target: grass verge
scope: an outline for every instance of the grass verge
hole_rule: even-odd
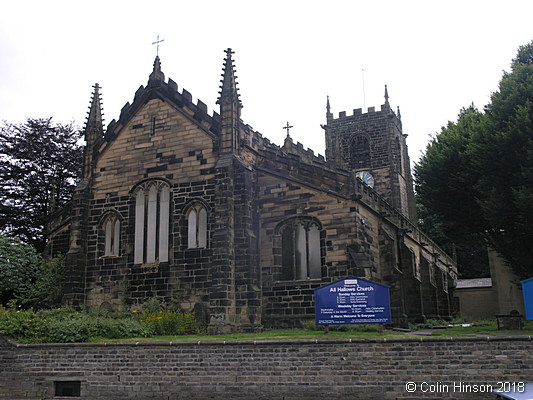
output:
[[[116,342],[130,343],[143,342],[170,342],[199,341],[203,342],[208,341],[243,341],[278,340],[299,340],[306,339],[310,340],[339,339],[371,339],[389,337],[406,337],[401,333],[384,331],[383,333],[375,332],[345,331],[330,331],[328,334],[322,331],[310,330],[274,330],[272,331],[266,331],[258,333],[238,333],[218,335],[195,335],[173,336],[159,336],[143,337],[123,339],[109,339],[101,337],[96,337],[90,338],[89,342],[105,342],[109,343]]]

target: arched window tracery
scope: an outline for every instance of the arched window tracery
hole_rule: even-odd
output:
[[[206,207],[201,202],[194,202],[189,207],[186,213],[187,227],[187,248],[207,248],[207,230],[208,232],[207,220],[208,216]]]
[[[322,274],[321,269],[321,243],[320,236],[321,228],[318,222],[313,219],[294,218],[284,222],[279,228],[281,236],[281,280],[297,280],[316,279],[321,278]]]
[[[151,180],[143,183],[136,188],[133,194],[135,201],[135,232],[134,255],[134,263],[139,264],[169,261],[169,243],[170,211],[170,187],[166,182],[157,180]]]
[[[103,217],[102,221],[101,226],[103,230],[104,242],[104,256],[119,256],[120,252],[120,236],[121,222],[118,213],[114,212],[109,212]]]

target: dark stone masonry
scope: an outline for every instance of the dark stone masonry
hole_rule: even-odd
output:
[[[207,324],[210,332],[255,331],[272,327],[296,327],[314,319],[313,289],[351,275],[390,286],[393,324],[400,326],[430,318],[449,319],[454,313],[453,289],[457,276],[457,263],[418,229],[409,157],[400,114],[391,109],[387,91],[381,109],[355,110],[352,116],[342,112],[335,119],[327,99],[324,132],[326,144],[326,159],[287,136],[282,146],[275,145],[241,120],[242,104],[239,97],[232,51],[227,49],[217,112],[210,114],[202,101],[192,102],[192,95],[164,76],[157,56],[146,86],[138,88],[132,102],[124,106],[118,119],[103,127],[100,87],[95,85],[85,132],[86,143],[83,176],[68,207],[58,212],[49,227],[48,254],[66,254],[65,306],[112,310],[137,310],[154,297],[194,314]]]
[[[519,388],[522,382],[530,382],[533,375],[533,343],[531,337],[491,338],[417,338],[378,340],[323,340],[236,342],[206,342],[138,344],[62,344],[16,345],[0,337],[0,398],[12,400],[66,398],[56,395],[59,391],[79,387],[79,399],[117,400],[122,399],[186,400],[229,399],[301,400],[326,399],[350,400],[361,399],[462,399],[483,400],[495,398],[486,391],[498,388],[505,382]],[[410,381],[416,386],[406,386]]]

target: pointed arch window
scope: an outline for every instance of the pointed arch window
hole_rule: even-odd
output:
[[[207,211],[204,205],[200,203],[193,203],[188,210],[186,214],[188,231],[187,238],[187,248],[207,248]]]
[[[282,280],[301,280],[321,278],[321,253],[320,232],[321,228],[317,222],[313,220],[294,219],[290,220],[283,224],[280,230],[281,234],[282,272],[281,276]]]
[[[102,222],[102,226],[104,234],[104,256],[119,256],[120,250],[120,229],[121,225],[120,220],[117,215],[113,213],[106,216]]]
[[[160,262],[167,262],[169,259],[168,255],[169,245],[170,193],[170,187],[166,182],[158,181],[149,181],[139,186],[134,193],[135,203],[135,234],[134,257],[134,263],[137,264]]]

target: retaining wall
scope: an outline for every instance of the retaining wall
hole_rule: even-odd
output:
[[[497,388],[499,382],[509,382],[519,388],[519,382],[533,381],[533,342],[531,337],[441,339],[425,337],[420,338],[365,340],[258,341],[121,344],[61,344],[19,345],[0,337],[0,399],[45,399],[66,398],[56,396],[56,382],[79,382],[81,399],[156,399],[160,400],[247,399],[367,399],[494,399],[495,395],[484,393],[492,387]],[[406,387],[406,382],[413,382],[414,386]]]

